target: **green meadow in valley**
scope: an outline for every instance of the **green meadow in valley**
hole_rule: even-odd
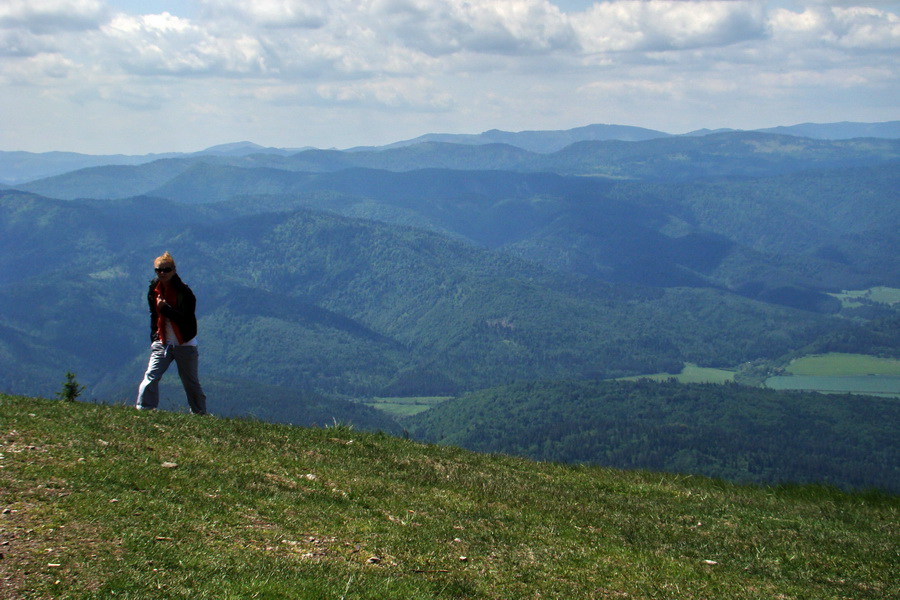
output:
[[[830,354],[803,357],[795,360],[787,367],[787,371],[795,375],[818,376],[864,376],[869,375],[900,376],[900,360],[896,359],[862,355],[857,354],[829,353]]]
[[[851,393],[885,397],[900,398],[900,359],[854,354],[833,352],[825,354],[806,356],[792,360],[785,369],[789,375],[769,377],[766,381],[766,386],[773,389],[790,390],[812,390],[827,393]]]

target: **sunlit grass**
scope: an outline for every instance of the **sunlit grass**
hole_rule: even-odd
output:
[[[661,373],[622,378],[622,380],[630,381],[634,381],[642,379],[649,379],[655,381],[666,381],[670,379],[674,379],[681,383],[713,383],[717,384],[733,382],[735,377],[735,371],[715,368],[700,367],[692,363],[687,363],[679,374]]]
[[[822,355],[805,356],[794,360],[787,366],[786,370],[794,375],[823,376],[843,376],[876,375],[900,376],[900,360],[857,354],[831,353]]]
[[[830,295],[840,300],[845,308],[852,308],[864,305],[861,300],[882,304],[894,305],[900,302],[900,289],[882,286],[878,286],[865,290],[847,291]]]
[[[377,397],[360,401],[361,403],[380,410],[399,418],[415,415],[425,411],[435,406],[452,398],[451,396],[435,396],[433,397],[391,397],[387,398]]]
[[[534,598],[898,598],[896,539],[900,539],[900,498],[876,494],[847,494],[821,487],[760,488],[739,486],[702,478],[530,462],[517,458],[479,454],[340,427],[313,429],[163,412],[145,413],[128,408],[0,396],[0,569],[0,593],[9,598],[363,598],[367,599]]]

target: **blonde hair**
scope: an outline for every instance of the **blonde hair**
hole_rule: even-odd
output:
[[[177,267],[174,259],[168,251],[165,251],[162,255],[156,258],[153,265],[158,266],[164,263],[171,263],[172,267]]]

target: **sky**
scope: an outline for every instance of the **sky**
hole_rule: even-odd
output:
[[[674,133],[721,128],[751,129],[809,122],[880,122],[900,119],[900,1],[735,0],[0,0],[0,150],[71,151],[92,154],[137,154],[196,151],[215,145],[243,141],[281,148],[341,148],[386,144],[430,133],[478,133],[491,129],[510,131],[567,129],[598,123],[638,126]]]

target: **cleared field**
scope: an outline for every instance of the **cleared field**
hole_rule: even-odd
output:
[[[405,397],[383,398],[378,397],[359,401],[361,403],[386,412],[396,417],[406,417],[414,415],[424,411],[453,397],[450,396],[440,396],[438,397]]]
[[[720,369],[699,367],[695,364],[690,363],[686,363],[680,374],[662,373],[622,378],[622,379],[631,381],[643,379],[648,379],[656,381],[665,381],[673,378],[682,383],[724,383],[734,381],[734,371]]]
[[[795,376],[866,376],[871,375],[900,376],[900,360],[857,354],[830,353],[828,354],[808,356],[796,359],[787,366],[786,370]]]
[[[880,286],[865,290],[849,291],[831,295],[841,301],[844,306],[849,308],[861,305],[865,301],[881,304],[893,305],[900,302],[900,289]]]
[[[900,398],[900,360],[855,354],[830,353],[830,354],[809,356],[794,360],[785,370],[793,375],[767,378],[766,386],[773,389],[786,390],[808,390],[826,393],[848,393]]]

